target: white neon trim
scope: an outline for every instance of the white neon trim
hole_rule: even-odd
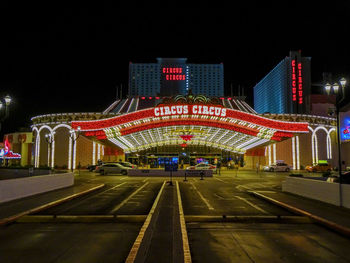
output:
[[[92,157],[92,165],[96,165],[96,143],[94,140],[93,142]]]
[[[296,150],[297,166],[297,170],[300,170],[300,155],[299,140],[299,136],[296,136]]]
[[[271,145],[269,145],[268,148],[268,161],[269,167],[272,163],[271,148]]]
[[[277,159],[276,156],[276,144],[273,144],[273,161],[275,164]]]
[[[295,137],[292,137],[292,156],[293,168],[295,171],[296,167],[296,163],[295,152]]]

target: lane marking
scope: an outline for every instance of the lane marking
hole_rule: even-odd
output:
[[[149,213],[132,247],[125,262],[126,263],[131,263],[135,262],[136,257],[141,244],[146,231],[151,221],[153,214],[158,203],[160,199],[160,197],[163,191],[166,181],[164,181],[162,186],[157,196]]]
[[[235,196],[236,198],[243,201],[254,208],[261,212],[265,214],[269,214],[268,212],[254,204],[244,198],[243,198],[239,196]]]
[[[184,215],[182,204],[181,194],[180,192],[179,185],[178,181],[176,181],[176,185],[178,201],[179,211],[180,223],[182,239],[183,248],[184,258],[184,263],[190,263],[192,262],[188,238],[186,227],[186,225]]]
[[[120,180],[124,180],[129,178],[127,177],[124,177],[120,178]]]
[[[135,195],[140,191],[147,185],[150,183],[148,182],[147,182],[139,188],[130,195],[118,205],[110,211],[110,213],[114,213],[115,212],[121,208],[123,206]]]
[[[214,209],[210,204],[208,200],[203,196],[192,182],[191,183],[191,184],[200,197],[207,206],[209,210],[214,210]]]
[[[213,178],[224,183],[227,183],[223,180],[219,179],[215,177]]]

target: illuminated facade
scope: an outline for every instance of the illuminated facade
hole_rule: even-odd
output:
[[[191,89],[194,94],[204,94],[208,96],[217,96],[222,97],[224,94],[224,75],[223,64],[188,64],[186,58],[157,58],[157,63],[129,63],[129,96],[171,96],[180,94],[185,95]]]
[[[307,57],[302,57],[300,52],[291,51],[289,56],[284,59],[259,82],[254,88],[254,109],[259,113],[275,113],[279,114],[290,113],[306,114],[310,113],[310,103],[309,99],[311,87],[311,73],[310,68],[311,62],[311,58]]]
[[[208,74],[209,68],[202,64],[195,65],[186,63],[186,59],[159,59],[157,64],[130,64],[130,96],[115,101],[101,113],[49,114],[33,117],[34,164],[37,168],[44,165],[73,169],[97,163],[98,159],[106,161],[126,160],[151,167],[162,167],[166,159],[173,158],[186,165],[201,161],[226,163],[231,160],[239,161],[246,167],[255,169],[256,165],[269,165],[279,160],[283,160],[297,170],[321,160],[328,160],[331,164],[336,165],[337,155],[335,140],[335,118],[304,114],[295,114],[289,112],[308,112],[309,79],[309,59],[300,57],[300,53],[291,53],[290,57],[281,62],[274,73],[274,71],[255,87],[255,97],[260,96],[267,101],[267,109],[257,107],[262,114],[250,107],[246,102],[235,97],[223,97],[223,64],[210,65],[218,71],[213,75]],[[213,76],[213,84],[203,82],[203,77]]]

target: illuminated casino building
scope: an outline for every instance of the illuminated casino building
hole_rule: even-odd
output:
[[[284,59],[259,82],[254,88],[254,109],[259,113],[274,113],[278,114],[291,113],[306,114],[310,113],[310,99],[309,99],[311,87],[311,72],[310,67],[311,61],[311,57],[302,57],[300,51],[291,51],[289,56]]]
[[[157,63],[129,63],[129,96],[171,96],[180,94],[185,95],[191,89],[194,94],[205,94],[208,96],[224,96],[224,73],[223,64],[192,64],[186,63],[188,58],[157,58]]]
[[[202,77],[201,72],[198,77],[184,59],[157,59],[159,81],[153,85],[145,83],[153,78],[145,76],[143,85],[130,84],[128,97],[118,99],[106,108],[104,112],[95,113],[47,114],[31,118],[34,141],[34,161],[35,168],[44,165],[71,168],[83,167],[89,164],[96,164],[98,160],[108,161],[125,160],[152,168],[164,167],[164,163],[172,159],[186,166],[201,162],[220,163],[224,165],[233,161],[247,168],[268,165],[282,159],[297,170],[321,160],[333,160],[336,154],[334,118],[303,114],[285,113],[279,114],[269,113],[259,114],[244,101],[234,97],[218,96],[206,91],[210,86],[205,85],[191,86],[191,80]],[[139,65],[131,63],[129,76],[136,81],[147,68],[135,69]],[[296,95],[296,103],[303,102],[304,97]],[[222,95],[223,89],[219,88],[217,93]],[[296,70],[300,61],[296,59]],[[186,80],[190,80],[187,87]]]

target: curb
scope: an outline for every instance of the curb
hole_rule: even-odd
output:
[[[248,193],[260,198],[261,198],[274,204],[282,207],[296,214],[307,216],[316,222],[338,233],[347,237],[350,237],[350,228],[345,227],[336,223],[323,218],[315,215],[303,210],[287,204],[283,202],[274,199],[254,191],[248,191]]]
[[[101,184],[97,186],[78,193],[74,194],[58,200],[36,207],[20,213],[0,220],[0,226],[2,226],[10,223],[16,220],[21,217],[29,214],[38,212],[44,210],[62,203],[73,199],[85,194],[92,192],[101,188],[105,186],[105,184]]]

